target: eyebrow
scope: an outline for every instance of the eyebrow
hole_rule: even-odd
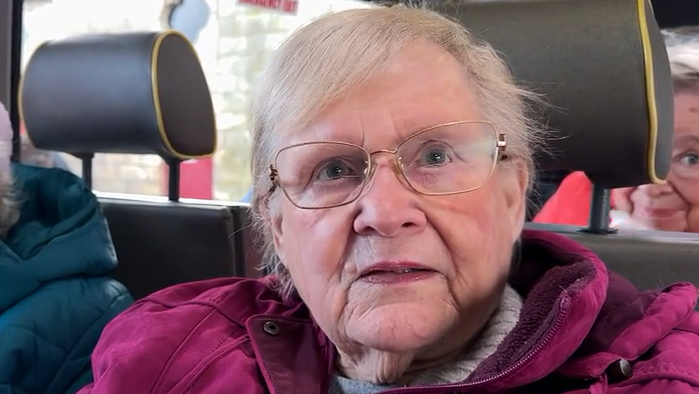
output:
[[[697,136],[692,134],[688,134],[676,138],[675,142],[678,143],[689,143],[698,144],[699,146],[699,136]]]

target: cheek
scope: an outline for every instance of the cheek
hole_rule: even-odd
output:
[[[699,207],[699,182],[694,181],[682,180],[674,180],[673,185],[678,194],[685,200],[690,207]]]
[[[687,232],[695,233],[699,232],[699,185],[695,182],[684,182],[675,184],[677,189],[689,206],[689,211],[687,215]]]
[[[283,247],[284,263],[301,298],[314,313],[320,324],[324,321],[332,322],[339,313],[344,302],[347,286],[343,281],[343,264],[352,224],[348,221],[349,215],[345,214],[339,208],[334,211],[288,210],[285,214],[282,226],[284,242]]]
[[[699,206],[693,206],[690,210],[687,217],[687,227],[686,232],[699,233]]]
[[[452,202],[450,209],[444,211],[441,220],[434,218],[435,227],[443,240],[453,262],[452,292],[460,305],[471,304],[491,297],[493,291],[500,291],[509,271],[512,248],[512,220],[508,213],[506,201],[501,192],[485,189],[463,195],[458,202]]]

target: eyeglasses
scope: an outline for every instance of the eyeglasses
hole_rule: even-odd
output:
[[[484,186],[492,175],[499,159],[507,159],[502,153],[506,148],[506,135],[498,132],[492,123],[481,121],[458,121],[435,126],[416,132],[401,142],[395,149],[370,152],[358,145],[340,141],[313,141],[296,144],[280,149],[270,166],[269,176],[274,185],[271,191],[278,185],[292,204],[302,209],[320,209],[337,207],[351,203],[359,197],[373,175],[376,166],[372,157],[382,153],[393,155],[395,159],[395,167],[412,190],[422,195],[437,196],[471,192]]]

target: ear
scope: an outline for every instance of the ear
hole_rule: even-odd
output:
[[[501,182],[501,186],[504,193],[508,219],[511,223],[512,233],[512,239],[514,243],[521,235],[526,215],[527,203],[527,188],[529,183],[530,175],[525,162],[519,162],[511,163],[512,167],[502,171]]]

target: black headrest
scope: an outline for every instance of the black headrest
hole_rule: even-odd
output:
[[[662,37],[647,0],[549,0],[531,1],[471,3],[442,6],[441,11],[457,19],[475,35],[488,42],[505,57],[517,78],[535,91],[546,95],[551,108],[547,114],[548,127],[556,131],[548,141],[552,154],[539,156],[538,161],[541,170],[583,170],[595,184],[605,187],[621,187],[662,181],[669,171],[673,130],[673,93],[669,64]]]
[[[29,136],[36,148],[77,154],[92,153],[108,153],[159,154],[165,158],[180,159],[198,158],[212,155],[216,146],[216,128],[212,101],[206,80],[194,48],[180,33],[168,31],[119,34],[87,35],[44,43],[35,52],[28,63],[20,88],[20,110]]]

